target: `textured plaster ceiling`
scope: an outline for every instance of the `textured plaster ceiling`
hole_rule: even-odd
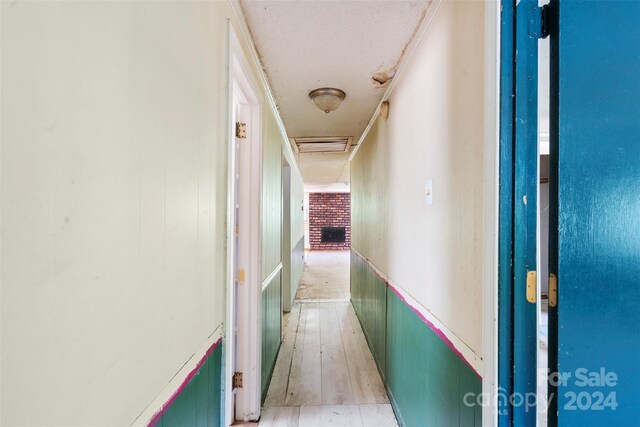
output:
[[[346,185],[345,190],[349,189],[350,172],[348,158],[350,153],[315,153],[311,154],[299,154],[298,160],[303,179],[308,186],[332,186],[337,183],[338,184]]]
[[[241,4],[250,30],[271,86],[289,137],[350,136],[356,144],[374,112],[388,84],[380,84],[373,79],[384,81],[393,76],[406,47],[426,13],[430,1],[283,1],[279,0],[259,1],[242,0]],[[312,186],[349,182],[348,154],[303,154],[298,158],[305,183]],[[315,88],[328,86],[345,90],[347,97],[337,111],[327,114],[315,107],[308,98],[308,93]]]

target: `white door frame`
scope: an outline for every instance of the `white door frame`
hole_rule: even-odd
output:
[[[500,23],[501,3],[497,0],[485,1],[485,30],[484,41],[485,77],[484,86],[485,90],[484,109],[484,160],[483,229],[484,233],[483,252],[483,355],[482,392],[485,397],[482,409],[482,425],[488,427],[497,426],[498,360],[498,242],[499,199],[500,97]]]
[[[227,301],[225,369],[225,390],[233,390],[225,392],[225,425],[230,425],[235,420],[243,421],[256,420],[260,417],[261,401],[260,389],[261,357],[261,231],[261,209],[262,129],[261,118],[262,104],[257,85],[251,77],[250,67],[244,56],[243,50],[233,27],[229,25],[229,108],[227,224]],[[235,121],[241,121],[247,123],[247,137],[239,141],[236,150]],[[233,372],[243,372],[243,388],[232,389]],[[236,246],[236,225],[239,231]],[[236,215],[236,198],[239,209]]]

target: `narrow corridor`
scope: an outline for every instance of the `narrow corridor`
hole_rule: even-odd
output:
[[[301,286],[293,310],[284,316],[284,338],[264,406],[260,426],[376,426],[392,427],[398,425],[381,379],[357,317],[348,298],[348,274],[349,252],[310,252],[301,281]],[[328,270],[334,271],[330,276]]]
[[[640,0],[382,0],[26,1],[0,0],[0,426],[185,427],[334,426],[547,427],[640,425],[640,30]]]

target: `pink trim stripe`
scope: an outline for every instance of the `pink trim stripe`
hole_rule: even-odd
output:
[[[422,314],[418,308],[408,302],[398,289],[388,282],[389,281],[378,272],[376,268],[372,268],[373,264],[363,256],[353,249],[351,253],[354,253],[369,265],[374,272],[397,297],[406,305],[431,329],[474,373],[475,373],[478,378],[482,379],[481,375],[456,347],[452,341],[448,338],[444,332],[437,327]]]
[[[175,390],[171,396],[153,416],[148,424],[148,427],[154,427],[160,419],[165,413],[174,401],[182,392],[204,364],[209,357],[222,341],[222,336],[209,348],[205,354],[197,364],[190,372],[180,385],[177,390]]]

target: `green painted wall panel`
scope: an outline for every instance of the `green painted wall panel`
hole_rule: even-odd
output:
[[[222,354],[224,354],[224,342],[221,343],[219,351],[215,352],[214,358],[209,366],[209,374],[212,379],[209,384],[210,399],[213,403],[209,408],[208,426],[212,427],[214,426],[221,425],[224,418],[224,396],[222,391],[224,388],[223,384],[224,378],[223,371],[224,367]]]
[[[460,397],[459,401],[462,402],[460,409],[460,425],[467,426],[481,425],[482,411],[482,406],[477,405],[470,407],[464,404],[465,394],[470,391],[473,392],[474,397],[473,402],[475,398],[482,393],[482,383],[474,372],[470,369],[464,369],[466,366],[462,363],[460,371]],[[468,400],[472,400],[470,397]]]
[[[222,410],[223,406],[222,383],[222,359],[223,347],[222,342],[214,349],[195,375],[165,411],[154,426],[163,427],[199,426],[206,427],[217,427],[222,425]]]
[[[209,381],[196,381],[196,386],[194,387],[196,396],[196,408],[195,419],[196,423],[192,425],[198,427],[207,427],[208,422],[209,404],[208,406],[209,392]],[[207,376],[211,373],[208,366],[203,366],[204,371],[203,375]]]
[[[427,382],[428,368],[428,346],[424,336],[419,337],[413,336],[425,332],[422,327],[415,322],[418,316],[410,316],[411,312],[405,309],[402,302],[388,289],[387,302],[387,343],[386,347],[387,357],[386,374],[387,387],[394,403],[394,407],[403,409],[399,413],[402,425],[411,426],[424,425],[427,418],[427,409],[429,402],[429,388],[424,386]],[[412,383],[413,387],[406,387]],[[405,333],[410,330],[414,333]]]
[[[434,338],[430,336],[429,343],[427,347],[430,354],[430,363],[428,366],[428,382],[427,384],[429,391],[428,401],[431,409],[427,415],[427,425],[432,426],[438,426],[445,425],[450,426],[459,425],[461,399],[460,398],[460,389],[459,378],[460,360],[435,334],[431,334]]]
[[[281,314],[282,310],[281,299],[281,272],[278,272],[262,292],[262,349],[261,372],[261,388],[263,399],[266,394],[281,342]]]
[[[262,181],[261,230],[261,280],[264,282],[282,262],[283,211],[282,172],[282,144],[289,144],[281,132],[273,112],[269,109],[265,109],[263,117]],[[261,339],[262,358],[261,363],[261,388],[265,395],[280,345],[280,329],[282,309],[282,294],[281,290],[282,272],[278,272],[268,284],[263,283],[261,310],[262,310]]]
[[[386,309],[386,288],[383,282],[378,278],[376,274],[367,267],[365,262],[358,256],[353,251],[351,256],[352,264],[351,285],[352,301],[375,360],[381,373],[384,378],[385,364]]]
[[[358,262],[357,256],[351,250],[350,263],[350,284],[351,302],[357,315],[360,316],[361,314],[361,303],[360,296],[361,294],[360,287],[361,289],[360,282],[362,275],[359,270],[360,266]]]
[[[352,251],[351,260],[351,281],[352,303],[385,383],[400,424],[404,426],[481,426],[481,407],[464,405],[464,395],[470,392],[476,396],[481,393],[482,381],[476,374],[411,308],[393,292],[364,259]]]

